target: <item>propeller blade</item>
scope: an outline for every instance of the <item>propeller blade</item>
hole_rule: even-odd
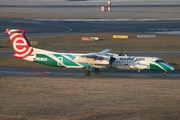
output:
[[[112,63],[117,59],[113,57],[110,57],[109,65],[110,63],[111,67],[112,69]]]

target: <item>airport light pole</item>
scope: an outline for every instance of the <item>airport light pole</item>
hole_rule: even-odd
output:
[[[111,4],[111,0],[108,0],[108,11],[110,11]]]

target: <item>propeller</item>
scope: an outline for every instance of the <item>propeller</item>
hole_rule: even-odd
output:
[[[109,63],[111,66],[112,69],[112,63],[117,59],[111,56],[110,59]]]

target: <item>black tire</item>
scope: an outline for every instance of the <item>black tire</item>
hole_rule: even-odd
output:
[[[163,75],[166,76],[167,74],[167,72],[164,72]]]
[[[86,71],[85,74],[85,75],[89,76],[90,75],[90,71]]]
[[[99,69],[97,68],[95,68],[94,71],[95,73],[99,73]]]

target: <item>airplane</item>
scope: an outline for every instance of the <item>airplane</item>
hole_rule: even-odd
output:
[[[29,61],[42,64],[56,67],[73,68],[86,68],[85,75],[90,75],[90,72],[93,68],[95,73],[99,73],[99,69],[109,69],[113,68],[118,69],[129,69],[138,70],[140,73],[140,70],[163,70],[165,76],[167,73],[167,71],[174,70],[172,66],[165,62],[160,58],[152,57],[144,57],[128,56],[126,55],[122,56],[118,54],[110,53],[111,49],[106,49],[102,51],[95,53],[61,53],[45,50],[32,47],[27,39],[25,35],[25,30],[19,29],[6,29],[6,33],[7,32],[9,36],[15,53],[14,56],[15,57],[20,59]]]

